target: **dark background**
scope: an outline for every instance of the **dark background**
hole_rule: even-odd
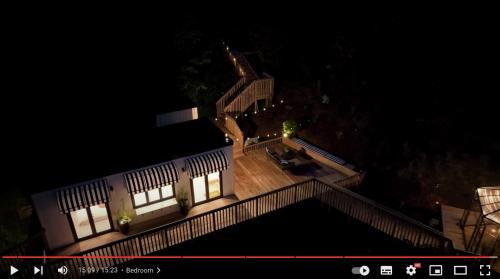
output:
[[[173,7],[147,14],[112,11],[82,15],[72,11],[54,16],[45,14],[17,16],[7,21],[5,47],[6,71],[2,105],[3,146],[7,180],[2,186],[5,191],[20,190],[26,199],[29,192],[36,191],[39,175],[45,173],[58,174],[51,162],[100,148],[103,138],[120,145],[127,132],[148,125],[151,102],[173,94],[185,94],[198,104],[201,115],[213,117],[215,102],[234,82],[236,77],[220,52],[221,39],[240,50],[258,51],[265,69],[275,77],[277,94],[286,94],[288,88],[298,85],[313,89],[317,81],[321,81],[323,93],[332,97],[340,109],[331,110],[329,118],[348,118],[344,112],[354,106],[359,113],[344,128],[353,131],[358,120],[368,120],[358,136],[345,140],[360,142],[354,153],[339,147],[329,150],[368,171],[367,186],[359,191],[390,206],[401,207],[402,201],[427,210],[435,199],[442,200],[455,191],[459,197],[449,198],[457,206],[467,206],[475,186],[499,183],[500,147],[498,120],[498,18],[491,7],[448,6],[405,7],[389,6],[344,7],[309,3],[305,5],[256,3],[242,7],[232,3],[216,6]],[[444,192],[433,192],[432,187],[437,183],[443,184]],[[436,162],[445,167],[437,170]],[[334,137],[325,133],[322,138]],[[452,181],[459,176],[462,182]]]

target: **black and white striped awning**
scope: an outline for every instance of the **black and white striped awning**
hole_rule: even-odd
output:
[[[109,191],[107,181],[106,179],[101,179],[77,185],[76,186],[63,189],[57,192],[57,199],[59,208],[61,213],[66,213],[88,207],[103,203],[109,202]]]
[[[173,161],[165,164],[136,171],[125,174],[125,180],[127,185],[127,189],[129,193],[134,193],[134,194],[147,191],[164,186],[170,184],[179,182],[179,177],[177,169]]]
[[[211,173],[224,170],[228,168],[228,161],[225,155],[222,151],[218,151],[210,153],[201,155],[187,159],[186,162],[187,169],[190,177],[193,178],[199,177]]]

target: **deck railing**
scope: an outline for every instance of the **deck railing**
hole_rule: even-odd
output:
[[[449,253],[454,251],[452,242],[440,232],[400,213],[377,203],[358,194],[337,185],[330,185],[316,179],[316,183],[322,187],[329,187],[329,191],[322,192],[319,196],[320,200],[331,207],[344,213],[351,217],[372,227],[394,238],[408,243],[416,247],[422,247],[436,249],[443,253]]]
[[[401,240],[418,247],[425,247],[437,249],[443,254],[453,250],[452,242],[439,232],[400,213],[385,207],[338,185],[327,184],[316,179],[311,179],[302,182],[290,185],[280,189],[241,201],[210,211],[153,229],[76,254],[76,256],[94,256],[89,258],[74,258],[50,262],[45,265],[45,275],[49,278],[59,278],[58,268],[63,265],[67,266],[69,273],[64,277],[69,278],[77,278],[81,276],[78,272],[78,268],[87,266],[100,267],[110,267],[131,260],[135,256],[141,256],[151,254],[178,244],[266,214],[307,199],[316,198],[329,207],[342,212],[358,221],[366,224],[394,238]],[[356,179],[347,178],[339,181],[340,184],[347,183],[356,183]],[[123,256],[117,258],[107,256]]]
[[[278,144],[282,142],[282,137],[277,137],[279,138],[276,138],[260,142],[246,146],[243,148],[243,152],[246,153],[253,151],[259,150],[264,148],[272,146]]]
[[[217,116],[220,116],[224,111],[224,109],[228,100],[234,97],[234,93],[235,94],[240,91],[241,87],[245,85],[247,81],[245,77],[244,76],[239,79],[237,83],[232,87],[216,102]]]
[[[242,143],[244,139],[244,137],[243,133],[239,127],[236,121],[236,119],[229,115],[226,115],[225,118],[225,126],[228,131],[240,142]]]
[[[266,107],[271,103],[273,97],[274,87],[274,78],[263,78],[261,79],[255,80],[248,86],[234,99],[231,102],[227,103],[224,109],[224,112],[229,113],[235,113],[244,111],[254,104],[259,100],[266,100]]]

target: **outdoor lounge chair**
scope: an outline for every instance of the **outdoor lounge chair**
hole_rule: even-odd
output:
[[[268,147],[266,147],[266,153],[270,159],[278,165],[283,170],[291,168],[295,166],[295,163],[287,160],[282,159],[279,155],[275,150]]]

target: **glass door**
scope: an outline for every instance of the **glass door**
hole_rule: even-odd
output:
[[[92,228],[90,222],[89,216],[86,208],[82,208],[84,209],[77,210],[70,213],[73,224],[74,230],[76,234],[77,239],[79,239],[87,237],[93,234]]]
[[[94,206],[90,207],[90,210],[96,233],[99,233],[111,230],[111,226],[107,209],[105,204],[101,204]]]
[[[206,177],[203,176],[192,179],[193,195],[194,203],[196,204],[204,201],[207,200],[207,194],[206,189],[205,178]]]
[[[70,218],[75,236],[76,239],[79,240],[93,236],[102,233],[112,230],[109,211],[107,204],[103,203],[98,205],[97,205],[70,212]]]

